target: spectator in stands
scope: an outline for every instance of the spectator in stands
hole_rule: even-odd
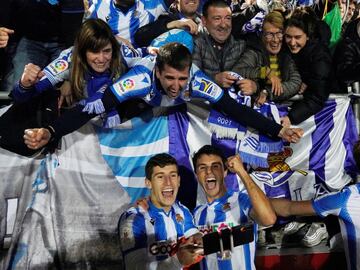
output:
[[[226,159],[221,151],[215,147],[207,145],[199,149],[195,154],[193,158],[193,165],[198,181],[206,195],[207,200],[207,204],[197,206],[194,212],[195,223],[199,230],[210,231],[214,231],[214,226],[222,224],[231,227],[254,221],[259,224],[265,226],[270,226],[274,224],[276,220],[276,216],[268,199],[261,189],[257,185],[248,174],[244,167],[239,155],[232,156]],[[201,263],[203,269],[255,269],[254,261],[255,257],[255,239],[251,243],[235,247],[232,251],[230,260],[221,260],[217,254],[213,254],[207,255]],[[224,179],[228,170],[238,175],[245,187],[246,192],[238,192],[228,191],[225,185]],[[254,233],[256,236],[258,226],[254,225]]]
[[[286,217],[294,215],[305,215],[312,216],[317,215],[323,217],[330,215],[334,215],[339,217],[340,224],[347,262],[347,269],[352,270],[360,269],[360,251],[359,253],[360,235],[359,211],[360,203],[360,183],[359,183],[345,187],[341,192],[331,193],[309,201],[291,201],[284,199],[271,199],[271,202],[275,211],[278,216]],[[353,151],[355,160],[358,168],[360,168],[360,141],[358,141],[354,147]]]
[[[292,129],[284,128],[280,125],[266,118],[249,107],[239,104],[218,86],[206,77],[192,62],[191,54],[185,46],[179,43],[168,43],[160,48],[157,57],[151,56],[141,59],[128,73],[124,75],[114,84],[110,87],[106,89],[104,95],[100,101],[95,103],[90,100],[85,107],[80,105],[76,106],[62,115],[56,122],[46,128],[34,129],[25,131],[24,139],[29,148],[33,149],[37,149],[44,146],[51,140],[56,140],[80,127],[92,118],[115,107],[118,104],[129,99],[136,98],[143,98],[146,102],[152,106],[172,106],[183,103],[189,100],[193,97],[198,97],[206,100],[213,104],[216,109],[232,117],[236,121],[246,126],[249,126],[257,129],[262,133],[275,137],[281,137],[288,141],[297,142],[302,135],[302,129]]]
[[[340,87],[346,89],[346,86],[356,81],[360,82],[360,17],[354,21],[350,23],[344,35],[342,41],[338,45],[335,52],[334,59],[334,65],[336,69],[336,75],[339,82]]]
[[[6,28],[7,27],[0,27],[0,48],[2,48],[6,47],[9,39],[9,35],[13,34],[14,32],[14,30]]]
[[[303,99],[296,102],[292,105],[289,114],[283,118],[283,124],[287,126],[300,123],[321,110],[323,108],[331,90],[335,87],[332,63],[332,58],[328,47],[316,38],[319,34],[315,32],[317,23],[317,19],[314,13],[309,9],[300,9],[295,11],[291,17],[285,22],[285,42],[293,58],[300,73],[302,81],[301,87],[299,93],[303,95]]]
[[[259,80],[263,89],[267,90],[258,94],[262,96],[267,96],[268,99],[277,102],[283,101],[289,99],[297,93],[301,84],[301,79],[294,62],[289,55],[282,50],[282,46],[284,25],[284,19],[280,12],[274,11],[266,15],[262,27],[261,40],[255,39],[249,40],[247,49],[240,60],[240,67],[239,72],[243,77],[254,80]]]
[[[164,153],[158,154],[149,159],[145,167],[146,178],[145,183],[150,190],[150,198],[147,202],[147,207],[144,209],[141,205],[131,208],[121,215],[119,226],[119,231],[121,251],[124,259],[125,269],[181,269],[194,263],[199,259],[199,250],[193,244],[201,244],[201,235],[193,222],[193,218],[190,211],[184,206],[180,202],[176,201],[176,198],[180,184],[180,177],[178,173],[178,166],[176,160],[170,155]]]
[[[108,23],[114,34],[119,41],[130,47],[137,46],[134,40],[134,36],[138,28],[152,22],[162,14],[166,12],[171,0],[167,1],[159,0],[145,1],[147,0],[116,0],[102,1],[94,1],[89,10],[90,13],[89,18],[98,18]]]
[[[122,61],[122,57],[120,53],[119,45],[108,25],[103,21],[99,19],[89,19],[84,22],[75,40],[75,46],[62,52],[61,57],[50,64],[42,72],[40,67],[31,63],[26,65],[20,81],[14,89],[13,96],[17,102],[22,102],[45,91],[54,89],[55,85],[65,80],[69,80],[71,85],[70,102],[73,96],[77,102],[86,98],[94,99],[101,98],[102,92],[98,90],[104,88],[112,84],[114,79],[118,78],[121,74],[125,72],[125,67]],[[112,111],[108,115],[105,126],[113,126],[120,123],[116,111]]]
[[[158,19],[143,26],[139,28],[136,32],[134,37],[136,45],[140,47],[145,47],[149,46],[154,39],[164,33],[172,29],[181,29],[189,31],[193,35],[198,33],[199,29],[201,32],[201,20],[199,15],[197,11],[199,4],[199,0],[178,0],[173,3],[168,13],[160,15]]]
[[[240,57],[242,56],[245,49],[245,42],[242,40],[236,40],[231,36],[232,24],[232,13],[229,5],[224,0],[209,0],[204,4],[203,9],[202,22],[207,31],[199,34],[195,39],[194,43],[193,62],[196,65],[208,76],[220,86],[224,88],[228,88],[236,83],[245,94],[251,95],[257,90],[257,86],[255,82],[251,80],[239,80],[229,72],[234,72],[239,73],[239,69],[238,65]]]
[[[83,13],[83,4],[81,0],[62,0],[58,1],[42,0],[37,1],[14,1],[12,7],[14,10],[15,21],[14,29],[17,35],[21,37],[18,43],[14,57],[12,59],[13,70],[9,71],[12,76],[7,76],[3,86],[5,91],[11,91],[15,83],[19,81],[25,65],[29,63],[33,63],[43,68],[50,62],[58,57],[60,53],[65,48],[65,40],[69,43],[73,41],[69,36],[73,37],[75,32],[81,23],[80,19]],[[73,23],[72,19],[75,14],[77,18]]]
[[[341,28],[342,35],[344,34],[349,24],[352,20],[356,9],[356,4],[354,0],[350,0],[347,6],[346,1],[341,1],[340,8],[342,20],[342,30]],[[345,18],[345,12],[347,12]]]

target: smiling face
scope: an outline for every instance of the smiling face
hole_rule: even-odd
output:
[[[176,165],[167,165],[163,167],[155,166],[151,175],[151,179],[146,179],[145,182],[146,186],[151,189],[151,201],[157,208],[161,208],[168,212],[175,201],[178,191],[180,184],[180,177],[178,174],[178,170]]]
[[[231,33],[232,27],[232,13],[230,7],[218,7],[210,6],[208,9],[208,13],[206,17],[204,15],[202,18],[202,22],[208,31],[211,36],[216,42],[220,43],[224,43],[229,37]]]
[[[268,51],[270,55],[276,55],[280,52],[282,44],[283,35],[283,31],[279,28],[268,22],[265,22],[263,26],[262,40],[264,45],[265,45],[266,50]]]
[[[216,199],[220,198],[226,193],[226,189],[224,181],[227,171],[225,171],[222,159],[218,155],[209,154],[211,155],[203,154],[196,160],[196,172],[197,178],[205,193],[208,201],[210,203]]]
[[[192,17],[195,15],[199,5],[199,0],[179,0],[179,6],[178,8],[181,13],[188,17]]]
[[[293,26],[290,26],[286,28],[285,33],[285,41],[291,52],[291,53],[295,54],[299,53],[302,48],[305,47],[306,44],[309,39],[305,32],[301,29],[297,27]]]
[[[189,67],[188,67],[183,70],[178,70],[166,64],[165,64],[162,70],[160,70],[157,66],[156,69],[156,76],[159,80],[162,87],[166,94],[169,98],[174,99],[178,97],[182,89],[184,89],[187,85],[187,84],[189,77]]]
[[[111,63],[112,57],[112,48],[111,43],[108,43],[107,45],[98,51],[97,52],[93,52],[89,50],[86,51],[86,59],[87,63],[95,72],[102,73],[109,69]]]

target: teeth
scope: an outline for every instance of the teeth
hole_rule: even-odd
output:
[[[173,189],[164,189],[163,192],[173,192]]]
[[[207,182],[216,181],[216,179],[214,178],[207,178],[206,180]]]

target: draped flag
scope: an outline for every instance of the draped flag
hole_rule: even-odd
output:
[[[305,132],[304,136],[298,144],[290,144],[280,153],[273,153],[268,158],[270,168],[257,168],[251,175],[270,197],[285,197],[299,200],[312,198],[324,193],[341,189],[352,179],[346,172],[354,176],[357,170],[352,155],[352,147],[357,139],[357,133],[354,119],[348,98],[338,98],[329,101],[323,110],[299,125]],[[180,200],[190,208],[194,207],[197,202],[191,191],[197,191],[197,182],[193,172],[191,157],[195,151],[205,144],[210,144],[220,146],[227,156],[235,154],[239,151],[241,143],[233,139],[219,139],[214,136],[206,122],[208,115],[207,111],[200,117],[199,106],[191,109],[192,105],[188,105],[188,111],[185,106],[181,106],[169,112],[164,116],[152,118],[146,122],[138,118],[132,120],[133,128],[107,131],[102,129],[97,129],[103,155],[115,174],[119,182],[128,192],[133,201],[148,193],[144,183],[144,165],[151,155],[162,152],[170,152],[180,163],[181,185],[179,195]],[[237,180],[235,176],[230,174],[226,180],[229,188],[238,189],[242,182]],[[198,202],[204,200],[199,198],[202,193],[198,191]]]
[[[158,153],[168,152],[178,160],[181,183],[178,199],[190,208],[205,201],[204,194],[198,186],[191,163],[191,157],[202,145],[209,144],[219,146],[228,157],[239,152],[240,142],[234,139],[218,139],[210,130],[208,123],[209,109],[203,106],[189,103],[171,108],[156,108],[113,129],[104,128],[99,125],[88,124],[77,131],[64,137],[61,142],[61,148],[45,157],[23,158],[0,148],[0,247],[5,248],[0,265],[0,269],[48,269],[56,266],[65,269],[111,269],[120,268],[121,260],[117,235],[117,222],[122,212],[137,199],[148,195],[149,191],[145,186],[145,177],[144,166],[151,156]],[[270,154],[268,158],[269,167],[252,169],[251,175],[269,197],[283,197],[299,200],[309,199],[325,193],[343,188],[357,172],[352,153],[352,146],[358,138],[349,98],[336,98],[328,101],[323,110],[299,125],[306,132],[299,143],[285,146],[283,152]],[[242,189],[241,181],[233,174],[229,174],[226,180],[227,188],[235,190]]]

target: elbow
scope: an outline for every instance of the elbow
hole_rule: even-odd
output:
[[[269,227],[275,224],[275,223],[277,219],[277,217],[274,211],[272,209],[270,212],[263,216],[264,217],[260,220],[259,224],[265,227]]]

